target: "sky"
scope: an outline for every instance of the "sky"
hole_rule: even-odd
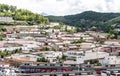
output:
[[[12,5],[17,6],[17,8],[27,9],[35,13],[40,13],[38,14],[45,13],[49,15],[61,16],[68,15],[76,14],[86,11],[90,11],[105,12],[120,12],[120,0],[0,0],[0,3]]]

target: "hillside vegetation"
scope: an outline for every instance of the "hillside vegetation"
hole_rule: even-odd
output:
[[[102,13],[91,11],[87,11],[79,14],[74,15],[60,16],[47,16],[50,21],[53,22],[61,22],[65,24],[67,24],[73,26],[78,26],[82,28],[83,29],[89,29],[94,26],[98,28],[96,29],[102,30],[106,32],[111,31],[109,30],[114,28],[111,26],[111,25],[117,22],[120,22],[120,16],[119,18],[120,14],[120,13]]]
[[[13,17],[14,20],[23,21],[27,22],[27,23],[32,25],[33,24],[45,24],[49,23],[49,22],[48,18],[46,18],[38,14],[36,14],[28,10],[24,9],[17,9],[17,7],[15,6],[11,6],[4,4],[0,4],[0,16],[4,16],[5,17],[6,16]],[[8,22],[8,24],[9,24],[9,23]]]

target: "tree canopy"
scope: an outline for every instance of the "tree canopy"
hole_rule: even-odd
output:
[[[15,6],[11,6],[4,4],[0,4],[0,13],[1,11],[0,16],[6,16],[13,17],[14,20],[23,21],[25,21],[29,24],[48,24],[49,22],[48,18],[46,18],[38,14],[37,14],[25,9],[17,9],[17,7]]]
[[[120,17],[120,13],[103,13],[91,11],[87,11],[79,14],[74,15],[60,16],[46,16],[48,17],[50,21],[55,22],[61,22],[65,24],[69,24],[68,25],[80,27],[81,29],[85,29],[89,30],[90,28],[94,26],[98,28],[100,30],[105,31],[103,32],[108,32],[114,27],[111,26],[113,23],[120,22],[120,18],[118,17]],[[116,18],[117,17],[119,18]]]

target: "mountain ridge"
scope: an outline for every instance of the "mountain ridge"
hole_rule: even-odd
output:
[[[107,21],[111,21],[110,20],[120,16],[120,13],[104,13],[92,11],[87,11],[77,14],[73,15],[59,16],[47,16],[50,22],[58,22],[73,26],[75,26],[83,28],[87,28],[88,29],[92,27],[93,26],[95,26],[100,29],[104,31],[107,31],[111,29],[112,28],[109,23],[109,26],[107,22]],[[104,27],[107,27],[105,30]]]

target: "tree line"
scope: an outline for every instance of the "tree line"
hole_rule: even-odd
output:
[[[6,16],[13,17],[14,20],[22,21],[26,21],[27,23],[32,25],[35,24],[48,24],[49,22],[48,18],[42,16],[38,14],[37,14],[25,9],[17,9],[17,7],[15,6],[8,5],[4,4],[0,4],[0,13],[1,11],[0,16],[4,16],[5,17]]]

